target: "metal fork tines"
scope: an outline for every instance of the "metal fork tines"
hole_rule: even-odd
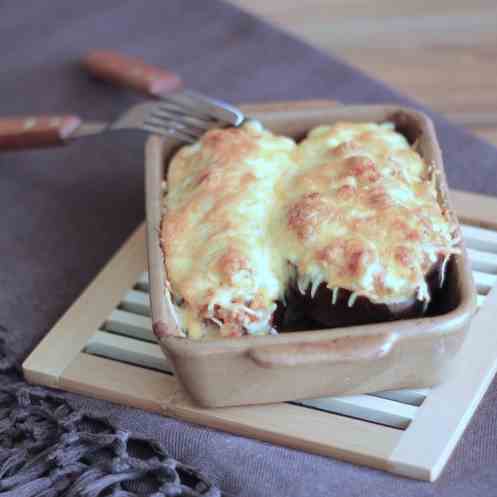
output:
[[[224,102],[205,97],[195,92],[189,91],[183,91],[164,98],[154,107],[144,124],[146,130],[161,134],[165,128],[169,131],[166,133],[186,141],[194,141],[206,131],[215,127],[238,126],[245,120],[243,113],[234,107]]]

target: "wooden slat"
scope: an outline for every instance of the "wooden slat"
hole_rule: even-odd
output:
[[[485,252],[470,248],[467,249],[473,270],[479,271],[491,274],[497,274],[497,253]]]
[[[425,400],[390,459],[392,470],[416,478],[428,478],[432,481],[436,479],[449,457],[454,447],[477,407],[494,376],[497,369],[497,333],[492,333],[495,322],[495,309],[497,305],[497,287],[494,288],[487,297],[486,305],[481,308],[475,316],[469,333],[458,356],[460,363],[453,368],[451,376],[443,383],[433,388],[431,393]]]
[[[426,397],[429,395],[430,389],[404,389],[402,390],[395,390],[382,392],[378,392],[372,395],[383,398],[393,400],[399,402],[416,406],[420,406]]]
[[[172,369],[161,350],[159,345],[114,334],[99,330],[91,338],[85,348],[85,352],[98,355],[112,359],[126,362],[131,364],[148,367],[172,373]]]
[[[378,397],[367,395],[359,395],[355,396],[331,397],[294,402],[295,404],[353,417],[402,429],[407,427],[416,414],[417,407],[407,404],[401,403]]]
[[[402,431],[345,417],[300,407],[285,403],[260,406],[205,409],[194,407],[181,390],[173,376],[82,353],[68,367],[61,380],[61,387],[67,390],[181,418],[187,421],[282,445],[286,445],[310,452],[344,459],[359,464],[365,464],[382,469],[400,439]]]
[[[482,228],[475,226],[462,225],[462,229],[463,237],[468,248],[472,248],[482,251],[497,254],[497,231]]]
[[[123,298],[120,304],[120,308],[128,312],[140,314],[147,316],[150,316],[150,301],[148,293],[141,291],[134,290],[130,290]]]
[[[477,291],[482,294],[486,295],[497,282],[497,275],[490,274],[477,271],[473,271],[473,275]]]
[[[163,403],[175,393],[175,383],[168,382],[169,375],[162,372],[131,365],[84,353],[80,353],[70,364],[61,377],[60,388],[93,397],[107,400],[121,404],[161,413]]]
[[[142,272],[137,280],[136,284],[137,288],[141,290],[141,291],[148,292],[149,290],[149,285],[148,272],[144,271],[146,272]]]
[[[104,329],[110,331],[131,337],[137,338],[150,341],[155,342],[156,340],[152,332],[152,326],[150,317],[140,315],[118,309],[114,309],[111,313],[109,317],[104,324]]]
[[[142,271],[146,256],[144,238],[146,234],[143,223],[114,256],[57,323],[25,361],[23,365],[23,372],[28,381],[41,383],[52,386],[57,386],[61,374],[85,346],[91,336],[101,325],[102,316],[107,316],[118,303],[126,289],[132,286]],[[66,332],[70,329],[71,333]]]

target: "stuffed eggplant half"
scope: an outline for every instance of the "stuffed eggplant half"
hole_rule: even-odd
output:
[[[437,171],[421,157],[416,148],[392,123],[358,123],[340,122],[315,128],[300,142],[273,134],[255,121],[241,127],[209,131],[195,144],[182,147],[169,162],[164,194],[164,209],[161,226],[161,242],[168,285],[184,337],[197,338],[274,334],[283,326],[285,310],[297,310],[322,326],[329,327],[377,322],[423,315],[434,291],[442,285],[449,257],[460,252],[457,224],[442,204],[437,186]]]

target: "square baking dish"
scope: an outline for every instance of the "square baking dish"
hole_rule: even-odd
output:
[[[178,324],[166,282],[164,259],[159,240],[163,200],[162,183],[169,159],[179,146],[178,142],[154,136],[148,140],[146,147],[146,201],[149,272],[153,330],[164,353],[169,359],[182,386],[196,404],[208,407],[267,403],[329,396],[368,393],[393,389],[431,387],[450,373],[451,362],[463,341],[476,307],[476,296],[468,258],[462,243],[462,254],[451,257],[442,291],[428,316],[384,323],[287,333],[283,332],[275,336],[247,336],[232,339],[196,340],[174,336]],[[406,136],[410,143],[417,142],[417,151],[439,171],[438,178],[439,201],[451,211],[442,158],[432,122],[427,116],[417,111],[392,105],[360,106],[335,106],[324,103],[320,106],[300,104],[291,110],[283,108],[250,115],[274,132],[300,139],[313,127],[338,121],[361,122],[394,122],[397,130]]]

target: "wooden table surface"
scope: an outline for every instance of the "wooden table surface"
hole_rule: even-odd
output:
[[[298,3],[285,0],[230,0],[235,4],[265,18],[329,53],[333,53],[438,111],[447,115],[455,122],[466,125],[481,137],[497,145],[497,0],[434,0],[430,2],[411,2],[391,0],[377,0],[370,2],[363,0],[306,0]]]

